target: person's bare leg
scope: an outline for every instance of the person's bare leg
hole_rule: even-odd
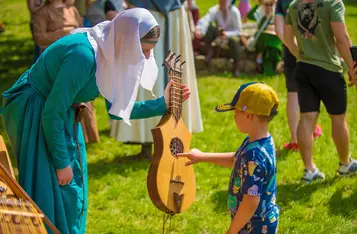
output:
[[[290,143],[297,143],[297,130],[299,122],[299,105],[297,92],[288,92],[287,99],[287,106],[286,111],[289,129],[291,138]]]
[[[306,113],[302,113],[300,114],[300,118],[297,130],[297,136],[299,149],[304,163],[305,169],[309,170],[313,172],[316,168],[316,166],[313,162],[312,154],[313,138],[313,131],[314,131],[318,115],[318,112],[310,112]]]
[[[338,153],[339,159],[342,164],[347,165],[349,164],[349,146],[350,142],[349,131],[346,119],[346,114],[341,114],[343,115],[330,115],[332,123],[332,137],[336,147]]]

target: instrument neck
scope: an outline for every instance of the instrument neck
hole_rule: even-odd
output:
[[[170,79],[173,81],[173,84],[170,91],[170,104],[169,113],[175,116],[177,122],[180,118],[182,113],[182,87],[181,89],[182,81],[182,72],[176,70],[170,69],[169,74]]]

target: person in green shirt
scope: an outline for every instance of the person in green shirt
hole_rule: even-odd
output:
[[[284,73],[286,82],[287,95],[286,110],[287,120],[290,132],[290,141],[284,144],[284,150],[298,151],[297,136],[297,130],[299,119],[299,107],[297,89],[297,83],[295,77],[296,58],[292,55],[288,48],[284,44],[283,49]],[[292,0],[278,0],[276,6],[274,20],[275,29],[276,33],[280,40],[284,43],[284,23],[288,8]],[[317,123],[314,132],[314,138],[319,138],[322,134],[322,128]]]
[[[304,175],[302,179],[308,182],[317,179],[324,178],[324,174],[319,170],[313,161],[312,154],[313,130],[317,120],[320,108],[320,102],[323,102],[332,121],[332,135],[339,157],[339,164],[338,173],[341,175],[349,174],[357,171],[357,161],[350,157],[349,144],[349,132],[346,117],[347,100],[346,89],[346,84],[343,75],[343,69],[339,55],[341,55],[346,63],[350,71],[353,69],[353,62],[349,49],[352,44],[345,25],[345,8],[342,0],[294,0],[290,5],[285,19],[284,34],[284,40],[290,51],[297,59],[296,75],[296,79],[298,87],[298,95],[300,110],[300,119],[297,132],[299,148],[304,162],[305,168]]]
[[[80,111],[77,107],[83,102],[89,102],[101,95],[107,100],[109,116],[113,119],[122,119],[130,125],[130,119],[137,119],[163,115],[167,110],[170,89],[172,82],[167,85],[164,96],[153,100],[135,102],[139,86],[151,91],[156,81],[157,67],[152,55],[152,49],[156,46],[160,33],[160,29],[155,19],[150,12],[141,8],[125,11],[112,20],[101,23],[92,28],[83,28],[77,29],[70,35],[62,38],[50,45],[31,68],[25,72],[21,76],[11,88],[3,93],[3,106],[0,112],[4,127],[17,160],[19,175],[19,183],[61,233],[85,233],[88,197],[86,152],[84,139],[80,124]],[[190,97],[189,90],[186,85],[182,85],[182,97],[184,101]]]

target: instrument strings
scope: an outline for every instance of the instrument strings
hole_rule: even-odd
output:
[[[171,224],[172,217],[173,215],[169,213],[164,213],[163,218],[163,223],[162,234],[165,234],[165,226],[167,221],[169,220],[169,228],[168,233],[170,233],[172,229]]]
[[[21,200],[1,198],[3,199],[0,202],[0,223],[1,233],[7,234],[18,233],[29,233],[33,234],[42,233],[47,233],[43,223],[42,224],[42,219],[41,215],[37,211],[30,203]]]
[[[182,149],[181,148],[181,142],[179,136],[179,132],[180,124],[179,120],[182,113],[182,90],[181,85],[182,81],[181,76],[181,67],[179,71],[178,68],[175,63],[173,71],[172,69],[171,72],[171,78],[173,81],[173,88],[171,92],[172,98],[172,110],[177,122],[176,131],[176,136],[177,138],[174,143],[175,158],[175,169],[180,172],[180,164],[176,162],[178,160],[177,155],[178,152],[179,154]]]

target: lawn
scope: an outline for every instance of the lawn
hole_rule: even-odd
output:
[[[286,98],[285,80],[283,76],[270,77],[243,75],[238,79],[232,78],[230,74],[223,73],[214,75],[200,74],[197,79],[205,132],[194,134],[191,146],[206,151],[235,151],[245,136],[238,133],[235,127],[232,113],[215,113],[214,108],[218,103],[229,101],[240,84],[250,81],[263,81],[272,86],[278,93],[281,102],[280,113],[270,126],[270,130],[275,139],[276,146],[281,151],[278,156],[278,196],[277,201],[281,208],[281,214],[279,228],[281,233],[342,233],[357,233],[357,177],[341,178],[335,175],[338,164],[337,154],[331,138],[330,119],[323,108],[319,121],[323,129],[323,136],[317,140],[314,146],[314,157],[320,169],[326,173],[326,180],[307,185],[299,183],[303,168],[299,153],[288,153],[281,150],[281,146],[289,139],[285,110]],[[160,233],[162,229],[162,214],[152,204],[146,189],[146,177],[150,161],[142,160],[134,160],[131,156],[140,152],[140,146],[119,143],[108,136],[109,126],[103,98],[95,100],[101,143],[88,145],[89,189],[89,207],[87,227],[87,233]],[[230,221],[226,206],[227,186],[231,170],[208,164],[195,165],[197,184],[197,192],[196,201],[187,212],[173,217],[171,225],[172,233],[225,233]],[[30,66],[33,58],[33,44],[29,28],[29,15],[24,1],[16,0],[7,1],[0,0],[0,20],[6,21],[6,31],[0,34],[0,93],[12,85],[22,72]],[[351,155],[356,158],[357,126],[356,91],[353,87],[348,92],[348,118],[351,134]],[[357,44],[357,6],[354,0],[344,0],[347,10],[346,20],[352,40]],[[197,3],[201,9],[201,16],[216,0],[201,0]],[[0,125],[0,134],[5,135],[2,127]]]

